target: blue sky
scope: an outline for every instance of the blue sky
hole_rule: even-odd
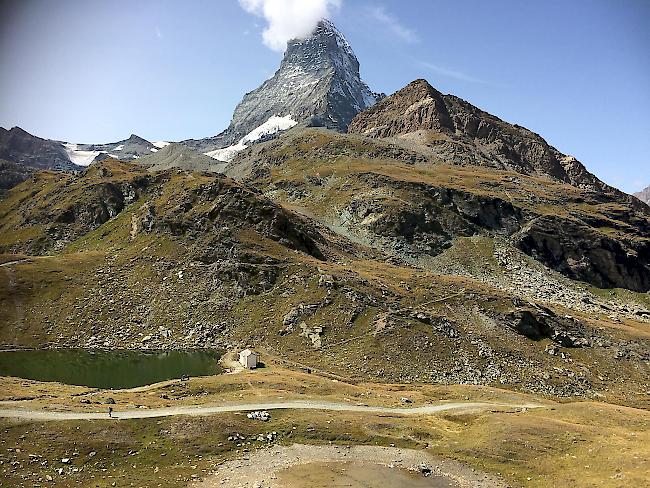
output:
[[[534,129],[562,152],[574,155],[601,179],[626,191],[637,191],[650,184],[650,2],[646,0],[587,0],[528,2],[517,0],[384,0],[380,1],[344,0],[332,18],[351,43],[360,61],[362,76],[374,90],[392,93],[416,78],[425,78],[444,93],[453,93],[508,121]],[[76,142],[110,142],[136,133],[150,140],[176,140],[214,135],[226,127],[236,103],[275,71],[283,55],[262,45],[263,20],[244,11],[236,0],[202,1],[3,0],[0,4],[0,126],[18,125],[39,136]]]

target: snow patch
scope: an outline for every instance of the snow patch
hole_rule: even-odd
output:
[[[165,147],[170,144],[170,142],[162,141],[155,141],[157,142],[152,142],[152,145],[156,147],[157,148],[161,149]]]
[[[113,151],[120,151],[124,149],[124,145],[122,144],[119,145],[114,148],[113,147]]]
[[[150,148],[150,151],[154,153],[158,152],[158,149],[154,148]]]
[[[78,149],[78,144],[70,143],[63,143],[67,154],[70,159],[74,164],[82,166],[89,166],[100,153],[105,151],[86,151]]]
[[[255,142],[266,136],[287,130],[298,124],[290,115],[282,117],[274,115],[261,125],[242,138],[237,144],[225,148],[203,153],[206,155],[218,160],[228,162],[232,160],[237,153],[247,148],[249,143]]]

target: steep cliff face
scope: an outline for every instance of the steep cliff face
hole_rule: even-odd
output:
[[[190,147],[205,152],[234,145],[243,138],[268,122],[274,117],[290,119],[293,123],[323,126],[344,132],[355,115],[373,105],[379,97],[360,78],[359,63],[350,45],[331,22],[322,20],[311,36],[303,40],[298,39],[290,41],[279,69],[272,78],[266,81],[257,89],[247,94],[236,108],[230,125],[224,132],[212,138],[183,141]],[[284,129],[279,127],[276,132]]]
[[[89,144],[63,143],[70,160],[85,167],[96,161],[100,161],[108,158],[112,158],[124,161],[134,161],[141,157],[144,157],[156,152],[168,143],[162,142],[153,143],[135,134],[131,134],[128,138],[117,142],[97,144]]]
[[[588,282],[602,288],[622,287],[637,291],[650,291],[650,234],[639,229],[639,238],[622,238],[605,234],[584,222],[548,216],[541,216],[526,224],[520,233],[515,235],[513,242],[523,251],[539,261],[571,278]]]

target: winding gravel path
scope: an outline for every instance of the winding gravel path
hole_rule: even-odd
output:
[[[513,404],[478,402],[455,402],[435,404],[418,407],[406,407],[402,408],[392,407],[371,406],[356,404],[296,400],[280,402],[235,404],[216,406],[192,407],[176,407],[113,411],[113,419],[138,419],[184,415],[189,416],[201,416],[225,413],[283,409],[339,411],[367,413],[377,413],[401,415],[425,415],[450,410],[488,410],[496,408],[541,408],[540,404]],[[44,421],[85,420],[108,419],[107,410],[100,412],[54,412],[42,410],[16,409],[6,409],[0,408],[0,417]]]

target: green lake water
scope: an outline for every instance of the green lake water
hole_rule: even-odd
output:
[[[0,351],[0,376],[11,376],[42,381],[55,381],[67,384],[103,388],[112,388],[116,389],[137,387],[184,376],[201,376],[217,374],[222,371],[217,362],[221,355],[219,351],[205,350],[173,351],[145,351],[119,350],[115,351],[69,349],[71,350]]]

